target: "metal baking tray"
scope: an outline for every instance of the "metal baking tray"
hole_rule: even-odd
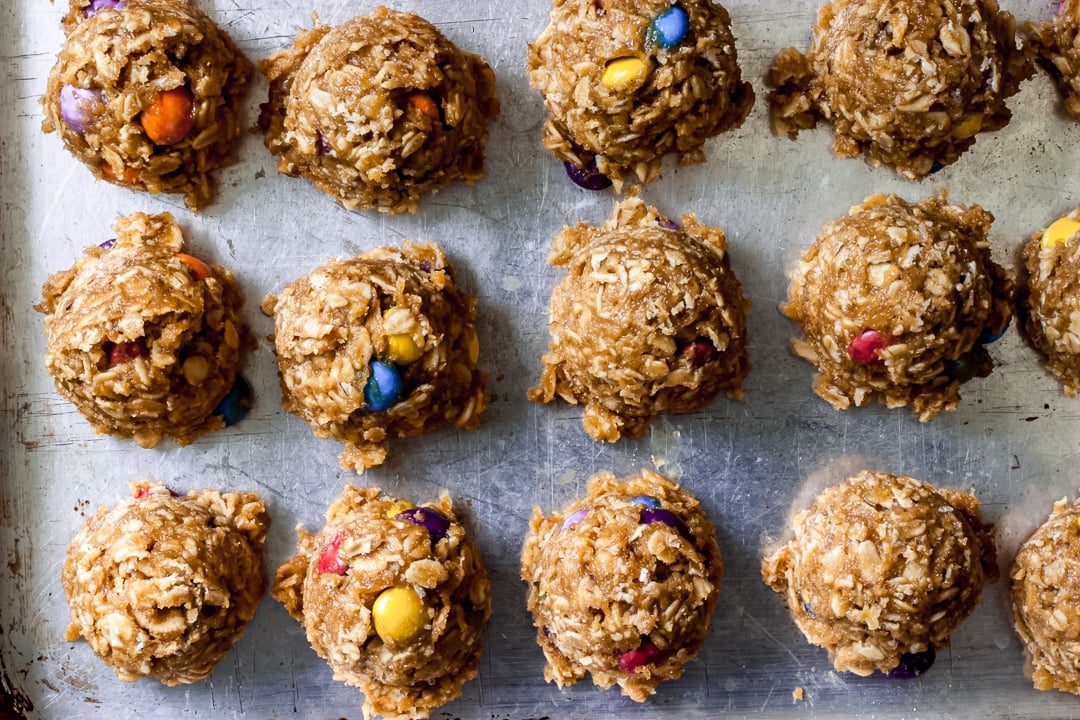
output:
[[[1035,691],[1023,674],[1023,653],[1012,629],[1005,581],[993,586],[927,675],[908,682],[836,674],[823,651],[807,644],[758,573],[762,548],[781,536],[792,507],[803,507],[820,488],[865,468],[913,475],[944,486],[973,489],[999,530],[1002,568],[1056,500],[1080,488],[1080,401],[1066,399],[1013,329],[991,349],[997,371],[964,386],[960,408],[922,425],[908,409],[835,411],[811,392],[812,368],[788,352],[794,326],[777,312],[787,288],[786,270],[825,224],[873,192],[895,192],[915,201],[946,188],[953,202],[982,205],[996,215],[990,238],[998,261],[1012,264],[1018,244],[1080,201],[1080,123],[1065,118],[1052,82],[1040,73],[1010,103],[1016,114],[1009,127],[980,139],[961,160],[920,184],[831,154],[828,128],[805,133],[796,143],[769,133],[763,76],[780,47],[806,48],[818,3],[807,0],[728,0],[742,69],[759,96],[745,125],[707,144],[707,163],[680,168],[673,162],[641,195],[671,217],[690,210],[727,232],[733,266],[753,304],[749,325],[752,367],[743,401],[718,400],[701,413],[661,418],[645,438],[610,445],[593,442],[580,428],[581,408],[526,402],[547,346],[547,296],[562,273],[544,263],[550,239],[566,223],[607,219],[615,196],[578,190],[539,143],[545,110],[524,76],[525,47],[547,23],[547,0],[416,0],[386,4],[419,11],[462,48],[484,55],[496,73],[502,112],[491,129],[486,176],[473,188],[456,185],[426,199],[415,216],[347,213],[305,182],[281,176],[257,134],[241,138],[238,163],[218,174],[219,199],[199,216],[186,210],[178,196],[148,196],[97,182],[41,128],[40,96],[61,40],[62,3],[11,0],[0,5],[0,403],[0,703],[29,718],[361,718],[359,691],[336,682],[280,605],[267,596],[245,635],[207,681],[169,689],[153,681],[122,683],[81,643],[63,641],[68,615],[59,576],[67,543],[89,513],[123,498],[130,480],[151,476],[174,487],[258,490],[274,519],[265,555],[269,573],[293,551],[297,523],[318,529],[325,509],[346,482],[377,485],[399,496],[425,500],[445,489],[464,506],[493,581],[493,605],[479,677],[434,718],[763,717],[1079,717],[1080,698]],[[257,400],[246,421],[181,449],[167,443],[152,451],[93,433],[79,414],[56,394],[43,366],[42,317],[32,310],[47,274],[70,266],[84,246],[106,239],[119,214],[168,210],[177,215],[196,254],[232,267],[247,297],[243,315],[261,341],[243,367]],[[281,411],[269,320],[257,311],[261,297],[327,260],[407,239],[438,241],[456,262],[462,286],[478,297],[481,364],[491,375],[492,406],[474,434],[451,429],[392,443],[388,463],[361,476],[339,470],[336,442],[316,440],[301,421]],[[519,573],[518,555],[532,506],[551,510],[582,494],[589,475],[604,469],[626,474],[652,466],[695,492],[717,528],[727,567],[712,634],[684,675],[641,705],[583,683],[561,690],[546,683]],[[374,8],[374,2],[204,0],[203,6],[252,59],[263,59],[311,24],[311,11],[332,25]],[[1020,20],[1050,18],[1047,0],[1000,0]],[[247,98],[245,122],[252,126],[267,89],[260,77]]]

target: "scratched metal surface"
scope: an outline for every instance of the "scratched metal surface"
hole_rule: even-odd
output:
[[[270,571],[291,552],[296,523],[318,528],[325,507],[347,481],[375,484],[421,501],[445,489],[465,501],[495,588],[479,679],[434,717],[498,718],[687,717],[931,717],[946,716],[1077,717],[1080,699],[1031,689],[1007,613],[1005,582],[995,585],[926,677],[910,683],[840,676],[830,670],[824,652],[807,645],[757,574],[761,547],[779,536],[792,506],[804,505],[817,489],[864,467],[909,474],[954,487],[973,487],[1001,530],[1003,563],[1056,499],[1076,492],[1080,402],[1066,400],[1013,331],[991,349],[1000,367],[990,378],[966,385],[960,409],[921,426],[907,410],[835,412],[811,393],[811,368],[787,352],[792,327],[776,310],[786,291],[785,270],[823,225],[871,192],[895,191],[916,200],[945,187],[959,203],[980,203],[997,216],[991,235],[998,260],[1009,263],[1019,242],[1080,200],[1080,124],[1065,121],[1049,80],[1038,76],[1011,102],[1017,114],[1009,128],[981,139],[962,160],[921,185],[830,155],[828,130],[807,133],[796,143],[769,135],[761,79],[779,47],[806,45],[816,3],[785,0],[728,0],[744,71],[760,98],[744,127],[707,145],[707,164],[666,170],[642,195],[669,215],[691,210],[728,233],[734,267],[754,305],[750,320],[752,371],[743,402],[718,401],[699,414],[661,419],[648,437],[611,446],[594,443],[580,429],[580,409],[525,401],[546,345],[546,299],[559,274],[543,262],[550,238],[566,223],[606,219],[613,197],[575,189],[539,143],[543,107],[523,75],[524,48],[546,24],[545,0],[392,2],[399,8],[417,7],[461,47],[482,54],[495,69],[503,111],[491,130],[487,176],[474,188],[454,187],[426,200],[420,213],[405,218],[345,213],[304,182],[280,176],[257,135],[242,138],[239,162],[219,175],[220,200],[196,217],[174,197],[152,197],[94,182],[53,137],[41,135],[38,99],[61,41],[59,4],[14,0],[0,5],[0,232],[2,236],[0,422],[0,654],[5,696],[31,718],[178,717],[253,718],[359,718],[359,692],[336,682],[279,604],[267,597],[245,636],[206,682],[170,689],[153,682],[120,683],[82,643],[63,642],[67,612],[58,576],[66,544],[89,512],[123,498],[128,481],[149,475],[178,488],[218,487],[261,491],[274,518],[266,556]],[[265,340],[245,360],[258,402],[245,422],[180,450],[169,444],[150,451],[94,434],[70,405],[59,399],[43,369],[41,319],[31,308],[48,273],[68,267],[83,247],[107,237],[114,217],[138,210],[176,213],[198,254],[233,267],[247,297],[244,316],[261,339],[272,327],[257,309],[259,298],[326,260],[409,238],[442,242],[460,270],[461,283],[479,298],[481,364],[491,372],[492,403],[480,431],[470,434],[449,430],[393,445],[388,463],[360,478],[338,470],[336,443],[316,440],[301,422],[281,411],[273,355]],[[696,492],[716,526],[728,567],[712,634],[687,673],[640,706],[584,682],[563,691],[545,683],[518,575],[518,551],[532,506],[558,507],[582,492],[588,475],[607,468],[623,473],[654,465]],[[209,0],[203,5],[254,60],[283,47],[316,9],[331,24],[370,9],[374,3]],[[1002,0],[1021,19],[1049,17],[1043,0]],[[246,121],[252,124],[266,86],[260,80],[249,97]],[[805,688],[805,702],[793,702],[794,688]]]

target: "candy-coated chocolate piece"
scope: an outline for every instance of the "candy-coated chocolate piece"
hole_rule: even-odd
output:
[[[640,495],[631,499],[631,503],[644,506],[648,508],[656,509],[661,507],[661,504],[659,500],[650,496]]]
[[[670,527],[689,540],[692,536],[688,527],[680,517],[671,511],[661,508],[647,508],[642,510],[640,517],[640,523],[645,524],[661,523]]]
[[[892,679],[911,679],[920,676],[929,670],[934,662],[936,657],[934,649],[931,645],[928,650],[918,653],[906,653],[901,656],[899,665],[889,671],[888,677]]]
[[[850,358],[855,362],[862,365],[883,365],[884,361],[878,356],[878,352],[888,346],[889,342],[884,335],[875,330],[866,330],[850,342],[847,351]]]
[[[706,364],[715,358],[717,354],[716,350],[711,341],[705,340],[698,340],[684,346],[680,351],[680,355],[689,355],[695,367],[700,367]]]
[[[104,109],[104,103],[102,95],[99,91],[66,84],[60,89],[59,100],[61,115],[68,126],[77,133],[82,134],[91,126]]]
[[[952,137],[959,140],[967,139],[974,136],[981,130],[984,119],[982,114],[974,114],[966,117],[954,127],[951,133]]]
[[[467,330],[467,345],[468,355],[471,363],[474,365],[478,362],[480,349],[479,339],[475,331],[471,328]]]
[[[651,641],[646,640],[637,649],[629,651],[620,656],[619,663],[620,668],[626,672],[635,672],[644,666],[661,662],[671,655],[670,651],[659,650]]]
[[[1042,248],[1048,248],[1059,244],[1064,246],[1068,244],[1068,240],[1080,232],[1080,221],[1069,217],[1062,217],[1053,223],[1043,232],[1042,241]]]
[[[681,225],[665,217],[659,217],[657,221],[660,226],[672,230],[679,230]]]
[[[436,509],[425,507],[411,507],[403,510],[397,514],[396,519],[410,521],[427,529],[432,537],[432,541],[436,543],[445,538],[449,530],[452,521]]]
[[[111,249],[115,243],[116,238],[112,238],[99,243],[98,247],[105,249]]]
[[[339,554],[340,547],[346,535],[343,529],[335,535],[331,542],[326,545],[320,555],[317,568],[320,574],[328,574],[345,575],[348,569],[348,565],[340,559]]]
[[[233,386],[215,409],[215,414],[221,415],[227,427],[234,426],[246,417],[253,405],[253,390],[242,376],[236,375]]]
[[[946,365],[953,378],[957,380],[962,384],[967,382],[977,376],[983,363],[983,359],[980,353],[970,352],[953,361],[947,361]]]
[[[410,502],[402,500],[399,500],[394,502],[390,509],[387,511],[386,516],[390,519],[395,519],[403,512],[412,508],[416,508],[414,504]]]
[[[598,171],[594,158],[589,160],[585,168],[581,168],[569,162],[564,161],[564,168],[569,178],[576,184],[585,189],[595,191],[612,186],[612,180]]]
[[[613,90],[624,90],[630,88],[642,79],[645,69],[645,64],[640,58],[633,56],[612,59],[606,63],[602,78],[602,84],[607,88]]]
[[[115,367],[129,362],[147,353],[144,339],[140,338],[134,341],[118,343],[114,344],[110,349],[109,354],[109,363],[110,367]]]
[[[370,364],[370,373],[364,389],[364,395],[366,403],[366,410],[373,412],[386,410],[398,401],[403,391],[403,382],[399,371],[392,365],[373,359]]]
[[[186,87],[180,86],[161,93],[140,115],[140,123],[151,141],[159,145],[171,145],[181,142],[189,136],[195,125],[194,108],[194,96]]]
[[[677,5],[673,5],[667,10],[656,17],[653,22],[653,36],[657,44],[663,48],[670,48],[680,43],[686,36],[689,30],[689,19],[686,11]]]
[[[934,161],[928,174],[934,174],[944,169],[945,165],[938,161]]]
[[[322,133],[317,133],[317,142],[320,149],[323,153],[328,154],[332,154],[332,149],[326,141]]]
[[[566,517],[560,529],[564,530],[583,520],[587,515],[588,511],[585,509],[580,509]]]
[[[388,348],[388,356],[395,363],[401,365],[406,365],[414,363],[422,356],[422,351],[409,334],[403,333],[399,333],[387,336]]]
[[[213,274],[208,265],[193,256],[183,253],[177,253],[176,258],[185,264],[188,265],[196,279],[202,281],[210,277]]]
[[[983,345],[987,345],[997,341],[1007,332],[1011,324],[1011,316],[1000,332],[994,332],[990,330],[987,330],[980,334],[977,342]]]
[[[119,11],[123,9],[127,4],[126,0],[93,0],[89,6],[83,11],[86,17],[91,17],[101,10],[111,9]]]
[[[426,91],[415,90],[408,93],[406,97],[406,101],[409,106],[416,108],[436,122],[440,122],[441,118],[439,108],[432,96]]]
[[[376,632],[383,641],[390,644],[405,643],[415,638],[424,629],[428,619],[426,609],[419,595],[410,587],[394,587],[383,591],[376,599],[372,609],[372,615]]]

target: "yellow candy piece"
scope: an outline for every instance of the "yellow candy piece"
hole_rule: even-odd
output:
[[[387,512],[386,514],[387,518],[392,519],[396,518],[399,514],[405,510],[410,509],[415,507],[415,505],[407,501],[400,500],[395,502]]]
[[[1056,245],[1066,246],[1070,238],[1080,232],[1080,221],[1069,217],[1062,217],[1050,225],[1043,233],[1041,244],[1043,248],[1048,249]]]
[[[425,605],[417,593],[410,587],[394,587],[383,591],[377,598],[371,610],[376,632],[385,643],[405,643],[415,638],[424,628],[428,619]]]
[[[982,115],[969,115],[954,127],[951,133],[952,137],[959,140],[967,139],[975,135],[981,130],[984,119]]]
[[[605,87],[615,90],[624,90],[638,82],[644,74],[645,64],[642,60],[636,57],[631,56],[610,60],[606,65],[602,78],[602,82]]]
[[[407,365],[415,362],[421,357],[422,352],[410,335],[402,333],[388,336],[388,353],[389,357],[395,364],[402,365]]]
[[[467,341],[467,349],[470,362],[474,365],[478,362],[480,347],[478,337],[474,330],[468,330]]]

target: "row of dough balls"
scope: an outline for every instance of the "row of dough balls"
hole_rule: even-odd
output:
[[[793,351],[819,368],[814,392],[839,409],[866,404],[874,396],[890,407],[910,405],[924,421],[958,405],[960,383],[990,373],[993,363],[985,346],[1005,333],[1013,311],[1013,277],[991,259],[987,235],[993,217],[981,208],[950,205],[942,195],[915,204],[878,194],[826,226],[793,272],[785,313],[803,329]],[[749,367],[746,319],[749,306],[730,266],[724,233],[686,213],[676,223],[635,197],[617,204],[610,219],[597,227],[579,223],[556,235],[548,261],[567,270],[550,299],[550,349],[531,401],[582,403],[584,428],[592,438],[608,441],[643,435],[658,414],[699,411],[723,392],[738,399]],[[167,436],[180,445],[240,420],[251,405],[251,389],[237,373],[242,351],[252,340],[239,318],[241,297],[230,271],[184,253],[181,230],[171,216],[136,213],[116,222],[114,238],[88,249],[72,268],[49,276],[38,309],[46,314],[46,367],[61,395],[73,402],[97,431],[134,439],[141,447],[153,447]],[[384,462],[388,438],[420,435],[447,424],[475,430],[489,401],[487,374],[480,370],[474,299],[456,288],[454,267],[436,244],[405,243],[401,248],[382,247],[352,258],[332,260],[263,299],[262,310],[275,318],[274,338],[284,408],[310,424],[316,436],[342,442],[341,466],[359,471]],[[1074,397],[1080,383],[1080,229],[1080,207],[1028,240],[1018,305],[1023,334],[1043,355],[1048,369]]]
[[[1013,19],[992,0],[833,0],[821,8],[808,53],[783,49],[768,75],[773,127],[792,136],[824,119],[835,124],[834,149],[842,158],[863,155],[873,165],[887,164],[915,180],[956,161],[980,132],[1001,129],[1012,116],[1005,102],[1032,73],[1036,53],[1063,91],[1067,112],[1080,119],[1080,0],[1062,0],[1055,20],[1028,25],[1028,42],[1018,50]],[[320,25],[299,33],[291,46],[259,64],[271,87],[258,123],[282,173],[307,179],[348,209],[416,212],[420,195],[460,179],[472,185],[483,173],[488,121],[498,113],[494,74],[480,57],[460,50],[418,15],[380,8],[335,27]],[[574,181],[591,189],[658,178],[664,154],[676,153],[682,163],[702,162],[706,140],[744,122],[755,99],[751,85],[742,80],[727,10],[709,0],[686,0],[660,5],[652,0],[576,0],[555,3],[548,26],[527,51],[529,83],[541,93],[549,113],[541,143],[562,160]],[[58,132],[69,151],[101,178],[138,191],[184,193],[187,205],[198,210],[213,199],[209,172],[229,162],[240,131],[237,109],[253,68],[225,33],[188,0],[72,0],[63,24],[67,36],[42,97],[45,132]]]
[[[447,496],[425,507],[383,496],[379,489],[347,487],[328,509],[325,527],[314,535],[298,527],[297,553],[276,570],[271,592],[302,625],[314,650],[329,663],[336,679],[363,690],[365,717],[422,718],[455,697],[478,672],[483,626],[491,611],[490,586],[479,552],[461,525]],[[521,556],[521,577],[528,585],[527,601],[547,663],[544,676],[562,688],[590,674],[593,684],[606,689],[618,683],[624,695],[643,703],[662,681],[679,678],[708,635],[724,569],[714,530],[695,498],[670,480],[647,470],[621,481],[606,472],[589,480],[588,495],[547,516],[535,508]],[[983,521],[976,497],[907,477],[866,471],[826,490],[792,521],[792,537],[762,559],[762,579],[785,598],[795,623],[810,642],[826,649],[836,670],[903,678],[923,674],[998,575],[992,525]],[[82,638],[125,681],[151,676],[170,686],[204,679],[244,633],[265,591],[261,553],[270,520],[258,495],[212,491],[179,496],[159,484],[135,483],[130,499],[89,519],[70,544],[61,579],[72,614],[66,640]],[[1073,637],[1080,617],[1080,506],[1062,501],[1019,551],[1012,569],[1012,610],[1036,687],[1080,693],[1080,660]]]

